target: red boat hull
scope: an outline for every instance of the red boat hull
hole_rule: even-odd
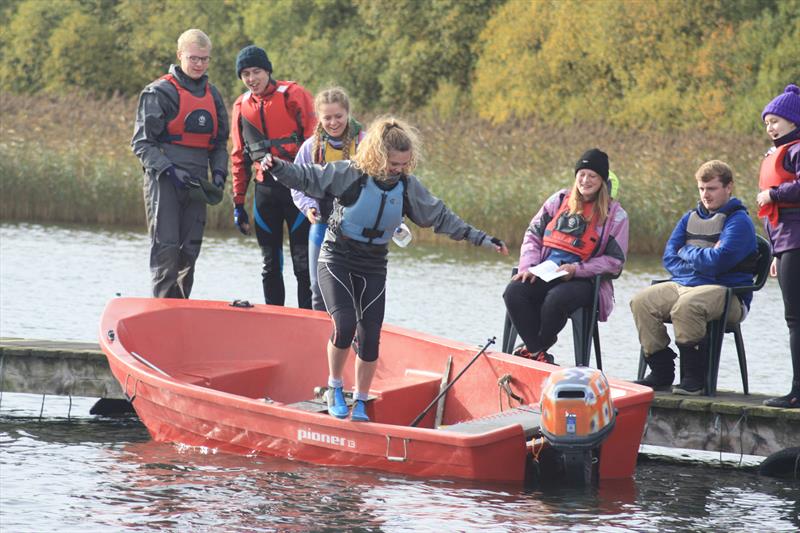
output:
[[[331,322],[324,313],[264,305],[243,309],[221,302],[186,300],[120,298],[110,301],[101,319],[100,342],[112,370],[153,439],[240,454],[267,454],[324,465],[353,466],[418,476],[523,483],[529,448],[521,425],[511,424],[474,435],[447,431],[447,426],[509,410],[509,398],[501,395],[497,379],[510,373],[512,390],[528,404],[538,406],[543,382],[555,367],[487,350],[447,393],[441,429],[433,429],[435,408],[415,428],[408,425],[436,397],[449,355],[453,358],[451,378],[466,366],[477,351],[475,347],[387,325],[382,330],[381,355],[370,394],[376,398],[368,404],[371,423],[354,423],[296,407],[312,398],[314,388],[327,382],[326,346]],[[610,379],[613,400],[618,413],[615,428],[600,449],[599,479],[631,477],[634,470],[640,441],[653,393],[649,388]],[[352,364],[346,365],[345,385],[353,384]]]

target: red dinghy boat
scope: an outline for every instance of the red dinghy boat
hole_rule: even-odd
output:
[[[282,307],[193,300],[118,298],[108,304],[101,319],[100,342],[115,376],[153,439],[239,454],[266,454],[323,465],[360,467],[416,476],[521,483],[536,476],[567,475],[571,470],[590,473],[596,480],[631,477],[653,393],[649,388],[618,380],[607,382],[601,373],[590,368],[566,369],[488,350],[478,356],[476,347],[388,325],[382,331],[380,357],[367,408],[371,423],[354,422],[329,416],[320,393],[328,374],[325,346],[331,327],[325,313]],[[344,378],[346,387],[353,383],[352,364],[348,363]],[[570,456],[587,459],[583,466],[571,467]],[[445,385],[452,386],[434,403]],[[540,408],[550,409],[543,418]]]

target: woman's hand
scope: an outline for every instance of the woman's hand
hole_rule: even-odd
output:
[[[772,199],[770,195],[770,189],[766,189],[758,193],[756,200],[760,208],[767,204],[772,203]]]
[[[569,272],[561,279],[568,280],[573,278],[575,274],[578,264],[576,263],[565,263],[558,267],[557,271],[564,271]]]
[[[772,262],[770,266],[769,275],[772,277],[777,277],[777,257],[773,257],[773,258]]]
[[[271,154],[267,153],[261,160],[260,167],[261,165],[261,170],[265,172],[272,168],[274,166],[274,162]]]
[[[538,278],[533,274],[526,269],[520,272],[511,277],[512,281],[518,281],[532,283]]]
[[[307,218],[311,224],[316,224],[320,222],[320,217],[318,212],[316,208],[312,207],[305,212]]]

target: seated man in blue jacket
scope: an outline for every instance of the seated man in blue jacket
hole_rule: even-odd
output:
[[[708,357],[706,334],[707,322],[718,319],[722,316],[727,286],[750,285],[757,255],[757,245],[754,225],[741,201],[732,196],[733,176],[730,167],[722,161],[714,160],[702,164],[695,175],[700,197],[697,207],[684,215],[676,225],[667,243],[663,256],[663,265],[672,277],[670,281],[650,286],[635,295],[630,304],[641,344],[651,373],[638,383],[660,390],[667,390],[673,385],[676,353],[669,347],[670,341],[664,321],[669,320],[673,324],[676,344],[680,352],[682,375],[681,383],[671,389],[674,394],[699,395],[703,393]],[[749,293],[731,303],[728,318],[729,323],[741,322],[748,310],[753,296]]]

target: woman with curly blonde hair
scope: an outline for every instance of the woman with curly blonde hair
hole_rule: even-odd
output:
[[[428,191],[412,173],[419,159],[421,144],[416,130],[400,119],[384,115],[373,122],[352,161],[338,161],[324,165],[294,165],[267,156],[261,164],[278,182],[317,198],[327,195],[334,197],[334,205],[318,262],[318,280],[326,308],[333,321],[333,332],[327,344],[329,369],[328,412],[339,418],[346,418],[350,412],[343,394],[343,371],[353,339],[357,337],[355,372],[355,399],[351,419],[355,421],[368,421],[366,402],[377,364],[381,328],[384,317],[388,243],[405,216],[420,227],[432,227],[436,233],[445,233],[455,240],[465,240],[507,255],[509,251],[503,242],[467,224]]]
[[[295,164],[317,163],[322,164],[340,160],[348,160],[355,153],[364,137],[363,126],[351,117],[349,97],[341,87],[331,87],[317,94],[314,101],[315,112],[319,121],[313,135],[304,142],[294,160]],[[293,188],[291,192],[295,206],[304,214],[311,224],[308,239],[308,259],[313,310],[325,310],[317,278],[317,264],[329,217],[332,211],[333,197],[315,198]]]

